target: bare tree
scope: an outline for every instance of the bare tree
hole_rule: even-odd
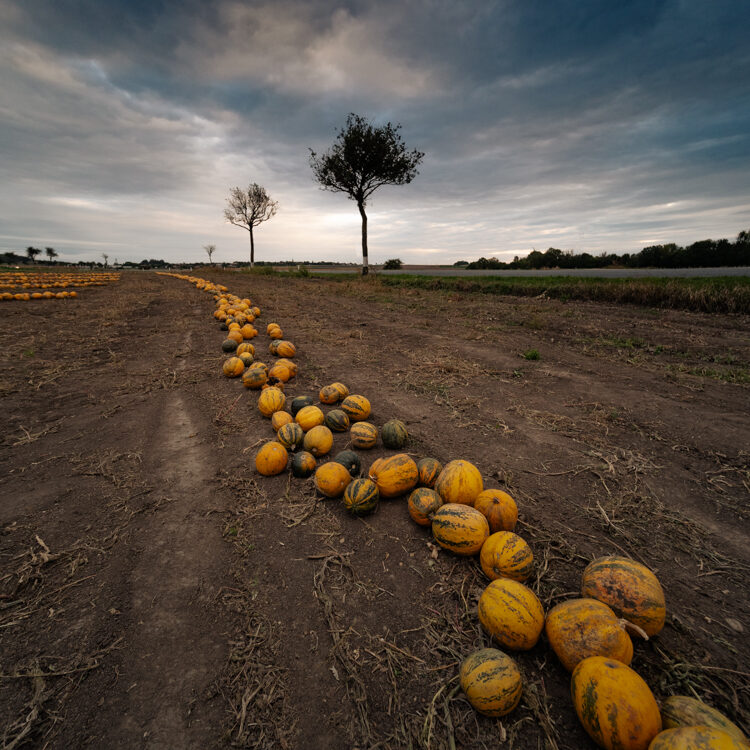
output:
[[[45,250],[46,255],[47,255],[49,260],[52,261],[54,257],[58,257],[58,254],[56,250],[55,250],[51,247],[46,247]]]
[[[104,260],[104,268],[108,267],[107,266],[108,258],[109,257],[108,254],[104,253],[102,253],[102,256]]]
[[[356,201],[362,221],[363,276],[368,273],[367,219],[365,207],[369,198],[376,189],[384,185],[401,185],[410,183],[418,173],[417,167],[425,154],[417,150],[407,151],[399,133],[400,125],[393,126],[390,122],[381,127],[376,127],[360,116],[352,113],[348,116],[345,127],[340,131],[331,149],[320,156],[310,149],[310,164],[316,180],[324,190],[346,193],[350,199]]]
[[[26,248],[27,257],[33,262],[34,262],[36,256],[42,253],[41,249],[33,247],[34,246],[30,246]]]
[[[216,249],[216,245],[214,244],[208,244],[203,246],[203,249],[207,252],[209,260],[209,264],[211,264],[212,260],[212,254],[214,253]]]
[[[224,211],[225,218],[229,223],[247,230],[250,236],[250,247],[251,251],[250,262],[251,267],[254,267],[254,241],[253,228],[276,215],[278,205],[276,201],[271,200],[265,189],[254,182],[245,191],[238,187],[231,188],[230,196],[227,200],[228,206]]]

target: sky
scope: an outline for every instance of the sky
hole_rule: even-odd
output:
[[[52,246],[64,260],[128,260],[207,261],[203,245],[215,243],[214,263],[249,259],[249,233],[226,222],[223,213],[231,187],[259,183],[279,205],[278,214],[255,230],[256,260],[361,261],[360,220],[356,205],[344,195],[320,190],[309,166],[309,150],[327,151],[351,112],[378,124],[399,123],[404,143],[425,153],[418,175],[410,185],[381,187],[368,203],[370,263],[397,257],[406,263],[451,263],[485,256],[504,260],[551,247],[578,252],[636,252],[647,245],[734,237],[750,225],[750,8],[749,0],[451,0],[268,0],[0,0],[0,252]]]

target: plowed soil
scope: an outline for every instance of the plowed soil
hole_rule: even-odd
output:
[[[514,655],[525,678],[520,707],[500,720],[474,713],[458,686],[458,665],[467,654],[491,643],[477,620],[476,603],[487,582],[476,560],[457,557],[434,546],[429,530],[410,521],[405,498],[381,502],[375,514],[355,519],[337,501],[320,498],[309,480],[256,474],[255,450],[274,433],[256,408],[257,394],[221,374],[223,335],[213,317],[214,299],[183,279],[132,271],[112,286],[82,291],[78,299],[0,304],[1,392],[4,420],[0,464],[0,739],[3,748],[496,748],[593,748],[571,707],[568,676],[543,637],[532,650]],[[261,307],[255,358],[271,363],[265,325],[275,320],[298,349],[299,375],[286,386],[287,400],[337,380],[371,400],[375,425],[397,417],[409,426],[411,455],[469,459],[482,471],[485,486],[508,490],[520,506],[517,530],[533,548],[536,568],[530,583],[547,608],[577,593],[586,563],[604,554],[628,555],[655,570],[667,596],[668,623],[657,637],[636,643],[633,665],[660,699],[674,693],[700,696],[750,731],[750,460],[750,319],[609,305],[391,289],[372,279],[353,282],[205,272],[205,276]],[[361,453],[363,467],[391,452],[380,446]],[[346,447],[347,434],[337,434],[333,454]]]

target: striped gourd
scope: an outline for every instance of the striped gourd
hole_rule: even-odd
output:
[[[319,393],[319,399],[321,403],[330,404],[338,403],[340,399],[340,392],[333,385],[329,385],[322,388]]]
[[[333,445],[333,436],[330,430],[323,425],[318,425],[311,428],[305,435],[303,442],[303,448],[317,457],[328,454]]]
[[[714,727],[703,725],[668,729],[659,733],[649,745],[649,750],[748,750],[749,745],[726,732]]]
[[[306,451],[300,451],[293,456],[291,468],[293,475],[298,478],[308,478],[316,469],[317,463],[315,457],[310,453]]]
[[[254,390],[261,389],[266,383],[268,378],[266,370],[262,367],[251,365],[251,367],[245,371],[242,377],[242,382],[245,387]]]
[[[617,556],[610,556],[597,559],[590,563],[584,571],[581,590],[582,596],[598,599],[608,605],[615,613],[642,628],[649,637],[658,634],[664,626],[666,614],[664,593],[656,576],[645,566],[628,558]]]
[[[442,498],[432,489],[425,487],[419,487],[413,490],[408,499],[408,508],[411,518],[418,524],[424,526],[430,526],[435,513],[443,504]]]
[[[401,421],[397,419],[391,419],[385,423],[381,429],[381,437],[384,447],[392,449],[403,449],[406,445],[408,441],[408,432],[405,424]]]
[[[339,394],[339,400],[342,400],[349,396],[349,390],[346,385],[339,382],[335,382],[330,385],[337,390]]]
[[[261,392],[258,402],[258,407],[263,416],[270,418],[273,413],[282,409],[285,404],[285,395],[279,388],[267,388]]]
[[[282,426],[289,423],[293,423],[293,418],[289,412],[283,411],[277,411],[272,415],[271,420],[271,425],[273,429],[277,432]]]
[[[372,464],[369,471],[369,478],[376,482],[381,498],[392,498],[407,493],[416,486],[418,479],[418,472],[416,464],[407,454],[398,454],[385,458],[379,459]]]
[[[470,703],[478,712],[491,717],[501,717],[511,712],[519,703],[522,692],[522,678],[518,666],[511,657],[499,650],[491,648],[483,648],[470,655],[462,662],[459,674],[461,687]]]
[[[443,465],[434,458],[426,457],[419,460],[417,464],[419,475],[419,484],[429,488],[433,488],[437,478],[443,469]]]
[[[237,346],[236,352],[238,356],[239,355],[244,353],[248,353],[254,356],[255,353],[255,349],[252,343],[247,342],[243,342]]]
[[[592,656],[581,661],[573,671],[571,679],[571,690],[573,702],[578,717],[587,733],[599,746],[609,750],[646,750],[662,728],[662,721],[657,703],[647,684],[634,670],[618,661],[600,656]]]
[[[225,376],[231,378],[240,376],[245,371],[245,366],[241,359],[237,357],[230,357],[224,361],[222,369]]]
[[[435,513],[432,520],[432,535],[440,546],[456,554],[467,556],[473,555],[479,552],[489,535],[489,528],[485,517],[473,508],[466,505],[454,503],[449,503],[441,506]]]
[[[279,344],[276,349],[276,355],[286,358],[291,358],[295,356],[296,352],[296,348],[294,344],[290,341],[282,340]]]
[[[544,611],[541,603],[533,591],[520,582],[504,578],[500,578],[491,582],[480,596],[478,607],[479,620],[486,631],[500,644],[513,650],[529,650],[537,643],[544,625]]]
[[[318,425],[322,425],[324,421],[324,413],[316,406],[305,406],[296,413],[295,420],[302,428],[305,432]]]
[[[376,426],[368,422],[357,422],[350,427],[350,440],[352,445],[357,448],[364,449],[374,448],[377,443],[378,431]]]
[[[350,425],[349,417],[340,409],[334,409],[326,413],[324,421],[325,425],[334,432],[344,432],[348,430]]]
[[[661,711],[664,727],[668,729],[689,726],[703,725],[718,729],[731,735],[741,742],[750,743],[741,729],[716,709],[697,699],[689,696],[678,695],[669,697],[662,703]]]
[[[303,443],[305,435],[304,431],[299,424],[295,422],[291,422],[281,426],[277,433],[277,440],[287,448],[293,451]]]
[[[533,571],[534,563],[533,553],[524,539],[512,532],[506,531],[500,531],[491,534],[481,549],[480,558],[480,564],[485,574],[492,580],[503,577],[519,581],[526,581]]]
[[[605,604],[596,600],[587,598],[569,600],[559,603],[546,614],[545,630],[549,643],[564,667],[571,672],[580,661],[591,656],[605,656],[629,665],[633,655],[633,644],[625,628],[626,621],[618,618],[612,610]]]
[[[359,516],[365,515],[373,511],[377,506],[379,498],[379,493],[376,485],[372,480],[364,478],[359,478],[351,481],[344,491],[343,502],[346,509],[353,514]]]
[[[458,459],[449,462],[437,478],[434,488],[441,496],[446,503],[457,503],[473,505],[475,499],[483,489],[483,482],[481,474],[475,465],[467,461]]]
[[[371,412],[371,405],[368,399],[360,395],[349,395],[341,403],[341,408],[347,415],[351,422],[356,422],[366,420],[369,416]]]

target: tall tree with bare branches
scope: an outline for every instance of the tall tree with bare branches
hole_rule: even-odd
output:
[[[216,245],[214,244],[208,244],[203,246],[203,248],[206,252],[208,256],[209,260],[209,265],[212,261],[212,256],[216,249]]]
[[[348,197],[356,202],[362,219],[362,248],[363,258],[362,275],[368,274],[367,217],[365,207],[369,198],[376,189],[384,185],[402,185],[410,183],[418,173],[417,167],[425,154],[415,149],[408,152],[399,132],[401,126],[388,123],[378,128],[362,117],[352,113],[329,151],[319,156],[310,149],[310,164],[316,180],[324,190],[347,193]]]
[[[56,257],[58,257],[58,253],[54,248],[50,247],[46,247],[45,250],[46,255],[47,255],[49,260],[51,261]]]
[[[254,238],[253,229],[274,216],[277,212],[278,202],[272,200],[264,188],[253,182],[246,191],[238,187],[232,188],[227,202],[228,206],[224,211],[225,218],[229,223],[248,230],[250,238],[250,265],[254,268]]]

